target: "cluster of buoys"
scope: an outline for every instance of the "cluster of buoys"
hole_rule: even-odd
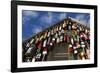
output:
[[[29,41],[28,42],[24,44],[23,49],[23,61],[25,62],[40,61],[47,61],[47,57],[49,53],[49,52],[53,50],[52,48],[56,45],[62,43],[66,43],[66,45],[69,45],[65,47],[68,48],[69,58],[67,59],[71,60],[70,58],[72,54],[73,60],[76,59],[74,60],[85,59],[89,59],[90,49],[90,29],[89,29],[85,26],[78,23],[74,22],[70,20],[64,20],[64,22],[59,24],[59,25],[53,27],[43,32],[42,33],[41,35],[37,35]]]

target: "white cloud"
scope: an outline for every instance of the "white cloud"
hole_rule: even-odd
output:
[[[77,14],[75,18],[85,25],[89,26],[90,25],[89,22],[89,18],[88,20],[89,14],[88,16],[81,14]]]
[[[35,11],[23,11],[23,14],[26,16],[38,17],[39,14]]]
[[[33,28],[32,32],[33,30],[33,34],[36,34],[42,31],[42,29],[40,28]]]
[[[44,16],[40,18],[40,19],[42,23],[51,24],[53,20],[52,21],[53,17],[52,12],[48,12],[47,15]]]
[[[84,18],[84,15],[80,14],[77,14],[76,17],[76,19],[81,20],[85,19]]]
[[[28,21],[31,19],[27,17],[23,17],[22,20],[24,25],[27,21]]]
[[[22,21],[23,19],[23,24],[27,22],[33,17],[34,18],[36,18],[40,15],[35,11],[31,11],[27,10],[29,11],[23,11],[23,16]]]
[[[61,20],[66,18],[67,14],[68,13],[61,13],[59,17],[60,19]]]

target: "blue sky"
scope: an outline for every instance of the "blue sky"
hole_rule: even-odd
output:
[[[85,23],[89,24],[87,25],[90,26],[90,14],[88,13],[79,13],[65,12],[55,12],[41,11],[27,10],[22,10],[22,40],[25,40],[29,38],[33,35],[34,35],[39,32],[48,27],[51,26],[60,21],[63,19],[64,19],[70,16],[71,17],[81,21],[84,23]]]

